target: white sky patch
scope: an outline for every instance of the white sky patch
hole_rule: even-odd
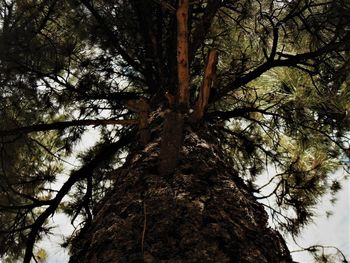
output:
[[[316,205],[316,215],[313,222],[303,229],[302,230],[300,236],[296,238],[297,246],[291,237],[286,237],[287,244],[291,252],[292,251],[302,249],[298,246],[305,248],[315,245],[334,246],[341,250],[348,260],[350,259],[350,180],[343,180],[341,183],[343,188],[336,195],[337,201],[333,204],[330,202],[331,196],[330,194],[324,196],[320,202]],[[257,181],[258,185],[263,185],[271,179],[277,172],[273,166],[268,166],[266,171],[260,175]],[[303,251],[305,252],[300,252],[292,253],[293,260],[302,263],[314,263],[314,260],[310,253]],[[261,195],[265,196],[272,192],[277,184],[271,183],[261,191]],[[335,178],[344,178],[344,173],[343,169],[339,169],[334,175]],[[324,252],[331,254],[337,251],[334,249],[328,249]],[[326,213],[328,210],[334,214],[327,218]],[[261,203],[269,204],[266,199],[261,199]],[[273,224],[270,217],[269,223],[273,226]]]
[[[69,257],[67,249],[62,248],[61,244],[65,242],[65,238],[71,235],[74,229],[70,222],[69,218],[65,214],[59,213],[53,216],[49,221],[51,226],[57,226],[53,230],[53,235],[46,237],[40,242],[36,245],[40,248],[44,248],[48,255],[47,263],[65,263],[69,261]]]
[[[329,200],[329,196],[325,196],[319,205],[317,210],[318,216],[313,223],[309,225],[302,231],[302,235],[297,240],[298,244],[303,247],[308,247],[314,245],[334,246],[340,249],[345,255],[348,261],[350,258],[350,181],[348,180],[343,182],[343,189],[335,195],[338,199],[334,205],[332,205]],[[292,256],[295,261],[303,263],[309,263],[314,262],[309,253],[304,252],[300,253],[293,253]],[[300,248],[293,244],[293,241],[289,240],[289,246],[290,250],[299,250]],[[334,214],[327,219],[326,211],[332,211]],[[331,253],[336,251],[333,249],[328,249],[327,252]]]
[[[65,263],[69,261],[69,257],[68,250],[63,248],[61,245],[65,242],[66,238],[70,236],[74,232],[74,227],[72,225],[68,216],[62,213],[55,213],[54,216],[49,218],[49,226],[54,227],[51,231],[52,233],[51,235],[44,237],[42,241],[38,242],[36,247],[45,249],[48,255],[47,263]],[[98,129],[89,128],[82,137],[81,142],[75,147],[73,152],[77,153],[86,150],[95,145],[99,137]],[[81,164],[73,155],[65,160],[70,164],[65,164],[65,172],[58,176],[57,175],[57,180],[51,187],[56,190],[59,190],[66,181],[72,169],[78,169]],[[75,226],[79,223],[78,217],[75,222]],[[68,200],[66,196],[63,200],[64,201]]]

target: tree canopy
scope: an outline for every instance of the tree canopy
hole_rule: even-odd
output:
[[[59,211],[65,211],[73,221],[80,216],[83,225],[91,223],[93,208],[110,190],[114,170],[123,163],[127,154],[147,143],[145,114],[175,107],[191,116],[194,126],[208,129],[233,161],[233,165],[258,199],[265,203],[275,227],[296,235],[313,219],[315,206],[325,193],[335,194],[341,187],[342,178],[334,177],[335,170],[346,167],[350,156],[350,73],[350,2],[346,0],[198,0],[188,2],[187,26],[183,32],[188,60],[181,67],[180,40],[179,10],[186,1],[164,0],[0,0],[0,7],[0,144],[1,148],[0,191],[0,256],[10,261],[22,257],[27,263],[31,260],[36,241],[51,231],[47,219]],[[95,146],[79,153],[75,147],[89,130],[92,126],[98,133]],[[72,156],[80,160],[80,167],[71,167],[65,161]],[[263,174],[268,166],[275,172],[265,182]],[[57,191],[55,182],[62,177],[67,178]],[[181,85],[189,87],[188,94],[182,92]],[[186,82],[178,81],[184,73]]]

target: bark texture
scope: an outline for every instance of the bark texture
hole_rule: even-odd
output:
[[[177,52],[178,74],[178,82],[179,88],[178,86],[179,95],[178,93],[179,100],[179,104],[187,109],[189,101],[189,74],[188,51],[188,20],[189,0],[179,0],[179,6],[176,13],[177,19]]]
[[[267,226],[267,214],[259,203],[253,197],[221,149],[217,147],[209,128],[204,129],[200,132],[193,132],[188,126],[183,132],[183,141],[177,164],[172,173],[161,176],[158,169],[160,146],[160,139],[155,139],[144,148],[131,154],[123,167],[117,170],[113,189],[96,209],[92,225],[80,233],[73,242],[71,250],[72,254],[70,262],[108,263],[113,262],[192,262],[287,263],[292,262],[289,252],[282,237],[278,233]]]

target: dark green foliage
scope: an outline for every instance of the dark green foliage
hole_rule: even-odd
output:
[[[23,249],[48,229],[40,215],[50,215],[60,207],[74,219],[81,214],[84,223],[90,223],[94,207],[108,191],[115,178],[115,168],[120,165],[128,154],[141,147],[133,127],[117,125],[111,121],[137,119],[138,115],[127,106],[128,101],[143,98],[150,103],[153,120],[170,105],[165,94],[177,95],[176,37],[176,15],[177,1],[139,0],[126,1],[112,0],[0,0],[0,253],[0,257],[13,259],[23,257]],[[191,2],[189,24],[189,55],[191,81],[190,102],[194,102],[198,95],[209,49],[216,48],[220,54],[217,74],[205,118],[194,129],[212,127],[208,136],[217,138],[220,146],[233,160],[234,168],[247,183],[257,199],[268,200],[271,205],[267,208],[276,226],[296,235],[312,220],[315,208],[320,198],[326,193],[334,194],[341,189],[342,179],[334,176],[336,170],[345,166],[350,157],[349,133],[350,125],[350,55],[350,4],[348,0],[257,0],[200,0]],[[96,135],[96,146],[79,153],[76,146],[90,130],[87,125],[93,126]],[[63,172],[74,178],[60,193],[53,184]],[[72,171],[64,161],[69,156],[81,160],[80,168]],[[159,131],[151,131],[152,141],[159,135]],[[315,254],[320,262],[325,262],[324,255]],[[266,168],[272,172],[264,182]],[[32,257],[27,246],[27,259]],[[62,203],[63,196],[71,197]]]

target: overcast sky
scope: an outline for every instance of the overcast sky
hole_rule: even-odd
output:
[[[319,215],[313,224],[311,224],[303,231],[303,235],[297,240],[300,246],[307,247],[318,244],[338,247],[346,256],[349,262],[350,256],[350,204],[350,181],[343,182],[343,188],[337,195],[338,200],[333,207],[329,201],[329,196],[325,197],[322,203],[318,207],[317,211]],[[307,254],[293,253],[293,259],[298,262],[306,263],[313,262]],[[327,218],[325,214],[328,211],[333,211],[334,215]],[[297,249],[299,247],[294,246],[290,241],[290,250]],[[334,252],[334,250],[327,250],[330,252]]]

